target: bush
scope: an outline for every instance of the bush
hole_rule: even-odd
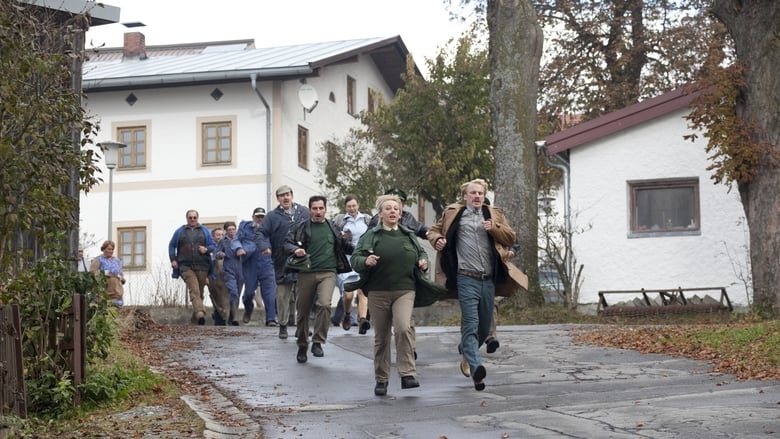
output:
[[[105,278],[88,273],[72,272],[70,261],[55,257],[39,260],[32,268],[21,273],[9,282],[2,296],[2,302],[19,305],[22,325],[22,339],[23,357],[30,412],[46,416],[59,417],[72,408],[75,392],[69,362],[69,353],[57,349],[66,336],[58,330],[63,316],[71,307],[74,293],[86,295],[86,360],[90,364],[107,357],[112,343],[116,337],[116,309],[105,292]],[[103,396],[110,397],[112,392],[103,392]]]

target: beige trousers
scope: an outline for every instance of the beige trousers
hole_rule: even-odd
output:
[[[208,283],[208,272],[205,270],[187,270],[181,272],[181,277],[186,284],[189,296],[193,306],[193,316],[199,312],[205,312],[204,303],[203,305],[204,289]]]
[[[388,382],[391,368],[391,338],[395,332],[396,362],[397,369],[400,376],[416,376],[416,366],[414,358],[415,332],[411,324],[415,294],[415,290],[397,290],[393,291],[379,290],[373,290],[368,293],[368,306],[375,334],[374,349],[374,358],[375,380],[379,382]]]

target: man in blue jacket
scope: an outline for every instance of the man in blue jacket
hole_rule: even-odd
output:
[[[279,205],[273,210],[269,212],[258,229],[258,233],[262,234],[270,245],[264,245],[259,249],[263,254],[272,256],[276,282],[276,305],[277,319],[279,323],[279,338],[284,339],[288,338],[287,325],[294,320],[295,312],[293,305],[295,299],[294,294],[294,287],[297,280],[297,273],[285,273],[285,264],[288,254],[284,247],[290,227],[295,223],[309,219],[309,209],[293,201],[293,190],[287,185],[283,185],[276,189],[276,195]]]
[[[243,301],[245,309],[243,319],[244,324],[249,323],[253,312],[255,291],[259,284],[261,290],[261,296],[265,309],[265,326],[277,326],[276,315],[276,295],[275,274],[271,254],[265,254],[257,249],[270,247],[269,240],[258,231],[266,216],[265,208],[259,207],[253,210],[252,221],[242,221],[239,226],[236,239],[231,243],[236,255],[241,258],[244,283],[245,287]]]
[[[169,257],[173,271],[172,278],[181,277],[185,283],[193,306],[193,312],[192,321],[200,325],[205,325],[205,310],[203,302],[204,289],[208,283],[208,278],[213,275],[213,267],[211,254],[216,248],[209,229],[199,223],[199,213],[192,209],[186,212],[187,223],[176,230],[169,243]]]

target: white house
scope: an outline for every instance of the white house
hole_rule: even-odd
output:
[[[726,287],[729,296],[735,304],[748,304],[750,287],[743,279],[749,279],[747,226],[737,190],[713,182],[707,169],[710,162],[704,150],[706,139],[700,136],[695,143],[682,137],[691,133],[685,119],[692,96],[677,90],[614,112],[552,135],[545,139],[548,150],[567,161],[570,174],[570,208],[573,230],[589,224],[593,229],[573,236],[572,243],[578,263],[584,264],[580,303],[597,303],[599,291],[712,287]]]
[[[97,256],[100,243],[109,236],[117,242],[117,256],[122,259],[128,281],[125,292],[126,304],[171,303],[173,294],[183,303],[183,282],[171,279],[167,249],[173,231],[185,222],[185,210],[198,209],[202,223],[211,226],[222,225],[224,221],[248,219],[256,206],[272,209],[277,205],[273,190],[284,183],[293,187],[295,200],[305,205],[309,196],[321,192],[317,183],[317,160],[323,143],[344,137],[358,122],[356,114],[373,108],[378,93],[390,101],[401,86],[408,51],[400,37],[364,39],[256,49],[252,40],[158,46],[146,46],[143,34],[135,32],[125,34],[124,48],[98,50],[84,66],[83,83],[86,111],[101,121],[97,141],[115,140],[128,145],[121,150],[117,168],[109,175],[102,161],[104,183],[81,196],[81,240],[93,245],[85,250],[88,256]],[[109,192],[114,205],[109,225]]]

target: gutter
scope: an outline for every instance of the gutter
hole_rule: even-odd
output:
[[[289,76],[310,75],[313,71],[309,66],[299,66],[301,67],[261,69],[252,71],[240,70],[192,73],[162,74],[143,76],[133,76],[113,77],[94,79],[87,79],[91,76],[104,75],[110,75],[109,66],[101,73],[97,67],[93,69],[83,78],[82,87],[84,91],[98,91],[103,89],[141,88],[168,85],[195,85],[193,83],[223,81],[242,81],[249,77]],[[122,64],[111,65],[117,67]],[[85,66],[89,71],[89,66]]]
[[[559,170],[563,173],[564,179],[564,223],[566,236],[564,238],[566,248],[566,252],[564,264],[569,282],[573,282],[574,267],[572,265],[572,243],[571,239],[572,231],[570,207],[570,164],[558,154],[553,154],[549,152],[546,140],[534,142],[539,150],[541,150],[543,158],[546,164],[551,167]]]
[[[271,207],[271,185],[272,187],[271,175],[271,113],[269,104],[260,91],[257,86],[257,73],[250,74],[251,86],[265,107],[266,113],[266,164],[267,162],[266,171],[266,195],[267,199],[266,206],[266,211],[270,213]]]

